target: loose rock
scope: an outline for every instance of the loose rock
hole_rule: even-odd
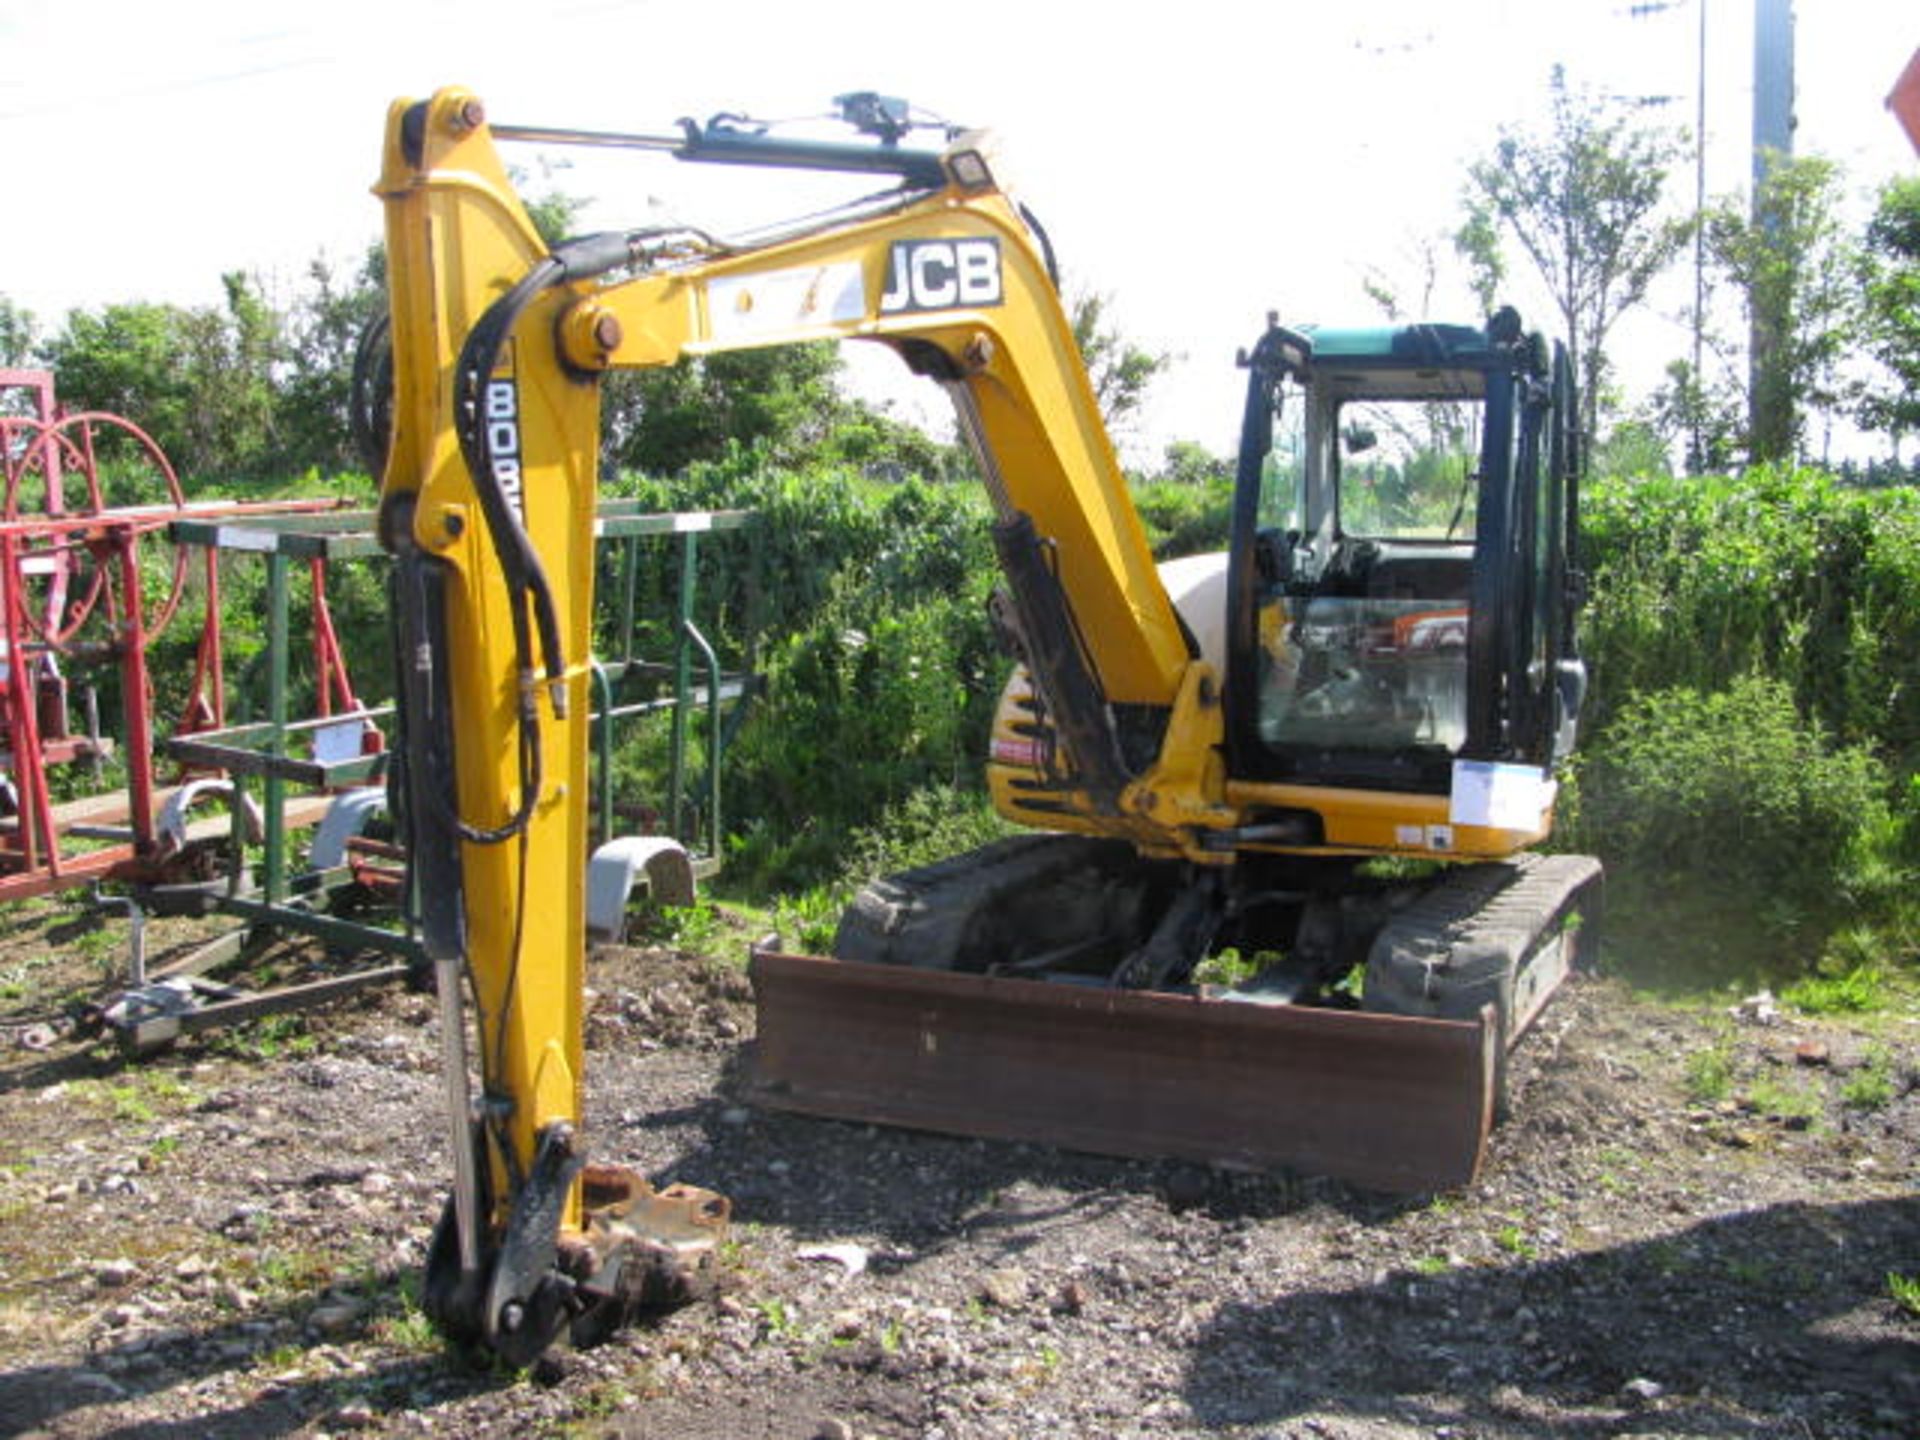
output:
[[[1002,1267],[988,1272],[981,1280],[980,1291],[981,1297],[1004,1310],[1017,1310],[1026,1305],[1031,1297],[1031,1281],[1026,1271],[1013,1267]]]

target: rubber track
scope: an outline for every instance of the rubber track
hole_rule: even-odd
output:
[[[1103,919],[1111,923],[1126,911],[1117,881],[1135,868],[1131,848],[1120,842],[1085,837],[1038,834],[1009,837],[976,850],[872,881],[860,891],[844,913],[832,949],[836,958],[930,969],[977,971],[1023,947],[1048,948],[1077,932],[1095,933]]]
[[[1461,867],[1399,911],[1377,937],[1370,954],[1366,988],[1366,1009],[1463,1019],[1499,997],[1500,987],[1571,910],[1581,910],[1584,923],[1577,942],[1582,955],[1590,957],[1596,944],[1601,866],[1594,857],[1575,855],[1523,855],[1512,861]]]

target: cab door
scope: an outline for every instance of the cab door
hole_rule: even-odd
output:
[[[1564,346],[1555,343],[1552,364],[1552,409],[1545,516],[1549,547],[1539,604],[1548,629],[1547,652],[1551,669],[1547,702],[1547,764],[1551,769],[1570,756],[1577,739],[1578,720],[1587,689],[1587,671],[1578,648],[1577,615],[1585,600],[1586,580],[1580,563],[1579,540],[1579,430],[1572,362]]]
[[[1468,731],[1461,758],[1534,764],[1550,770],[1572,751],[1587,675],[1578,653],[1574,617],[1583,586],[1577,564],[1577,427],[1571,366],[1563,347],[1537,338],[1517,350],[1515,367],[1488,375],[1486,433],[1468,644]]]

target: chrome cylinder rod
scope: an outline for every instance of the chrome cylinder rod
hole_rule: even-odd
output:
[[[454,1204],[462,1276],[476,1275],[480,1267],[479,1204],[478,1178],[475,1160],[463,998],[462,963],[458,957],[443,957],[435,961],[441,1033],[441,1058],[450,1143],[455,1169]]]

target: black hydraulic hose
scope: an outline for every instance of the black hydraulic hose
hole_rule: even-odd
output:
[[[543,767],[540,728],[534,690],[534,647],[528,612],[531,607],[556,714],[565,715],[565,654],[550,580],[497,467],[485,402],[486,387],[506,343],[527,307],[544,291],[568,281],[601,274],[632,261],[636,236],[613,232],[567,243],[540,261],[483,314],[463,343],[456,370],[456,434],[508,592],[520,681],[518,703],[522,792],[515,814],[500,826],[482,830],[455,816],[459,834],[471,843],[493,844],[524,832],[541,788]]]
[[[497,471],[485,409],[485,388],[505,343],[523,311],[539,293],[564,277],[565,268],[550,256],[539,263],[486,311],[464,342],[456,371],[456,431],[485,523],[512,601],[514,633],[524,682],[532,675],[532,649],[525,606],[530,599],[535,610],[549,678],[557,685],[564,674],[564,659],[550,585],[539,557]],[[523,716],[532,698],[523,694],[521,702]]]
[[[478,845],[496,844],[524,830],[542,783],[541,745],[537,722],[527,724],[524,707],[520,729],[521,798],[514,814],[499,826],[482,829],[457,814],[454,754],[456,739],[452,723],[448,673],[435,659],[447,652],[445,583],[451,567],[423,555],[409,541],[400,548],[394,572],[400,635],[396,647],[404,705],[400,706],[405,806],[400,813],[409,836],[409,864],[425,877],[419,892],[422,929],[428,936],[428,954],[438,957],[462,952],[460,917],[461,880],[456,847],[446,842],[455,837]]]
[[[1047,231],[1031,208],[1023,203],[1019,205],[1019,213],[1023,221],[1039,242],[1048,276],[1057,293],[1060,285],[1060,276],[1055,251]]]
[[[486,422],[484,390],[506,342],[528,305],[544,291],[567,282],[603,274],[633,261],[635,242],[646,233],[610,232],[566,242],[538,263],[484,313],[463,344],[456,372],[456,430],[489,533],[514,602],[513,623],[524,676],[530,675],[532,658],[523,605],[530,598],[556,710],[564,714],[565,659],[550,582],[495,467],[491,428]]]
[[[349,408],[349,431],[355,447],[376,480],[383,476],[390,443],[393,384],[393,364],[390,314],[384,310],[362,333],[356,346],[350,381]]]

